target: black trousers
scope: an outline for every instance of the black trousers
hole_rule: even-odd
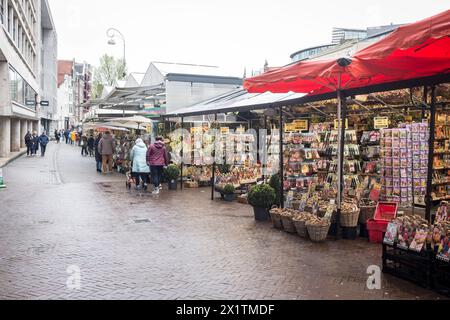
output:
[[[27,156],[28,156],[33,153],[32,148],[32,146],[27,145]]]
[[[153,183],[155,188],[158,188],[161,183],[162,179],[163,171],[164,166],[151,166],[151,170],[152,182]]]
[[[86,155],[88,155],[88,151],[86,146],[83,146],[81,152],[82,157],[84,155],[88,156]]]
[[[46,148],[48,146],[44,145],[41,144],[41,155],[44,156],[45,156]]]

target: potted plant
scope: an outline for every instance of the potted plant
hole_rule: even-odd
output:
[[[169,190],[177,190],[177,183],[180,176],[180,170],[177,165],[171,164],[165,170],[165,176],[168,181],[169,186]]]
[[[229,184],[225,186],[223,190],[224,196],[224,200],[228,202],[233,202],[235,199],[235,192],[236,190],[234,186]]]
[[[248,194],[248,198],[249,204],[253,206],[254,210],[255,218],[256,221],[267,221],[269,217],[268,211],[276,201],[276,197],[275,190],[267,184],[261,184],[263,185],[258,185],[252,188]]]

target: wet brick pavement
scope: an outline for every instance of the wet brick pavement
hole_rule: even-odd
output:
[[[171,192],[165,191],[159,196],[126,190],[123,175],[102,176],[95,173],[95,164],[91,158],[81,158],[78,147],[51,144],[46,158],[21,158],[3,169],[8,188],[0,192],[0,299],[271,299],[444,299],[434,293],[390,276],[382,275],[382,290],[369,291],[366,287],[368,265],[381,265],[381,247],[362,241],[330,241],[323,244],[315,244],[271,228],[270,224],[254,222],[251,208],[237,203],[231,204],[209,200],[209,189],[197,189]],[[72,290],[67,287],[67,268],[74,265],[81,269],[81,288]]]

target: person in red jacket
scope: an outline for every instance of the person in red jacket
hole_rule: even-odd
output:
[[[151,170],[152,182],[154,185],[154,189],[153,194],[159,194],[161,189],[160,187],[164,168],[168,165],[168,158],[166,148],[162,137],[157,137],[155,143],[150,146],[147,152],[147,163],[150,167]]]

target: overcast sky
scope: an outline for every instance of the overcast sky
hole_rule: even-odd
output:
[[[449,0],[314,0],[310,1],[288,0],[150,0],[49,0],[57,29],[59,46],[59,59],[75,59],[97,65],[100,56],[105,53],[121,57],[124,48],[119,40],[116,46],[107,45],[106,31],[110,26],[118,29],[126,36],[127,52],[127,62],[131,72],[145,72],[151,61],[161,61],[216,65],[227,69],[233,75],[242,76],[246,66],[249,75],[252,69],[261,69],[266,58],[271,66],[279,66],[289,63],[289,56],[295,51],[311,46],[330,43],[332,27],[365,28],[369,26],[414,22],[441,12],[450,8]]]

